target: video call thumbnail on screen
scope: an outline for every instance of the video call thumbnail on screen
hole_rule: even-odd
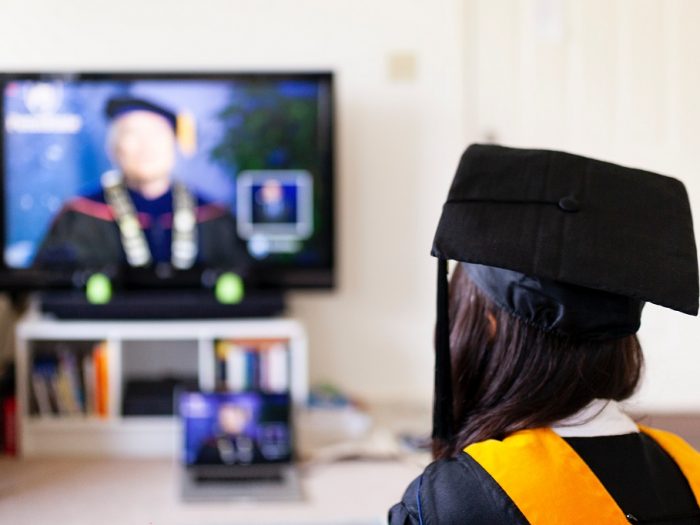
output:
[[[323,266],[330,259],[330,169],[327,165],[329,117],[326,110],[329,86],[315,78],[241,78],[160,78],[58,79],[9,79],[3,84],[5,224],[4,265],[14,268],[110,265],[115,263],[139,266],[168,261],[183,269],[198,263],[223,267],[234,266],[242,256],[254,261]]]

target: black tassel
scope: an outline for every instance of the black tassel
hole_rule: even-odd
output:
[[[448,260],[438,259],[437,286],[437,313],[435,347],[435,386],[433,414],[433,428],[432,437],[448,446],[453,436],[453,422],[450,342],[449,338],[448,289]]]

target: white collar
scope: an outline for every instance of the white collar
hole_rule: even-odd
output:
[[[634,421],[622,411],[618,403],[612,400],[596,399],[578,412],[552,425],[552,430],[562,437],[587,437],[621,435],[640,432]]]

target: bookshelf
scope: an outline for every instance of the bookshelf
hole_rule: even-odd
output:
[[[215,389],[236,390],[252,389],[275,392],[288,391],[295,405],[300,406],[305,402],[308,394],[306,333],[299,322],[289,319],[134,321],[72,321],[48,319],[33,314],[19,322],[17,328],[17,389],[20,453],[24,456],[109,456],[174,457],[178,449],[179,430],[177,420],[173,415],[173,385],[195,387],[208,392]],[[163,394],[154,399],[144,393],[159,391]]]

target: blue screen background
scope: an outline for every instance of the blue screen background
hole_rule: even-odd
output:
[[[218,114],[233,101],[248,107],[255,107],[256,100],[248,100],[244,83],[227,80],[175,80],[95,81],[82,80],[78,82],[49,82],[57,95],[58,106],[50,109],[57,115],[78,115],[83,122],[77,133],[22,133],[6,131],[4,137],[5,185],[5,261],[9,267],[22,268],[30,266],[37,249],[56,214],[67,200],[75,196],[90,194],[99,190],[100,175],[114,167],[109,159],[105,145],[109,123],[104,114],[105,103],[113,96],[131,96],[146,99],[179,113],[185,111],[194,116],[197,132],[197,150],[191,157],[179,155],[174,177],[184,181],[188,186],[208,200],[234,207],[236,166],[215,161],[211,157],[212,149],[220,143],[226,130]],[[32,115],[27,96],[36,81],[18,80],[5,85],[3,108],[6,122],[9,114]],[[312,98],[318,96],[318,85],[313,81],[274,81],[280,97]]]

